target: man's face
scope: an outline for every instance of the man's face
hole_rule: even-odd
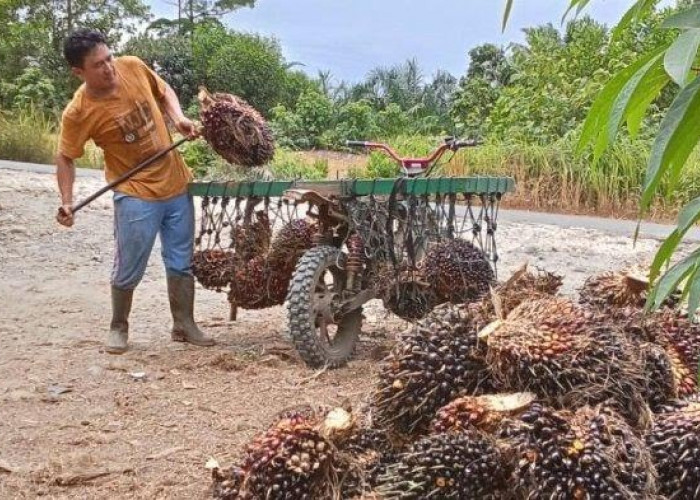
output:
[[[86,83],[86,86],[95,90],[106,90],[112,88],[116,80],[116,76],[113,57],[109,48],[103,44],[98,45],[85,56],[82,67],[72,67],[73,73]]]

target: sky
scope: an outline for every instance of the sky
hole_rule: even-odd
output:
[[[505,0],[257,0],[254,8],[241,9],[223,18],[224,24],[233,29],[273,36],[281,43],[286,60],[302,63],[301,69],[314,76],[321,70],[330,71],[334,80],[361,81],[373,67],[394,65],[415,57],[426,76],[434,74],[437,69],[444,69],[456,76],[464,75],[468,62],[467,51],[477,45],[488,42],[502,45],[523,40],[522,28],[550,22],[559,27],[568,0],[515,0],[509,24],[505,32],[500,31]],[[586,12],[600,22],[614,25],[630,4],[630,0],[592,0]],[[151,6],[157,16],[175,17],[175,8],[165,0],[156,0]]]

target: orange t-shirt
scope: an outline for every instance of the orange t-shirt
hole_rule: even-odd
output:
[[[84,84],[80,86],[63,113],[58,152],[74,160],[83,155],[85,143],[91,139],[104,151],[106,181],[110,182],[149,157],[167,148],[172,142],[159,102],[165,94],[166,83],[138,57],[125,56],[115,59],[114,63],[119,84],[118,90],[114,95],[104,98],[93,98],[86,93]],[[179,153],[174,150],[115,188],[119,192],[149,200],[167,199],[185,192],[191,175]]]

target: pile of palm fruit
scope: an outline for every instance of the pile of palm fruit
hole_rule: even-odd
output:
[[[306,250],[313,246],[312,238],[317,226],[304,219],[296,219],[285,224],[273,235],[272,225],[266,212],[261,210],[253,214],[248,224],[234,226],[231,232],[231,246],[226,249],[208,249],[195,252],[193,259],[193,273],[200,283],[206,288],[220,291],[229,285],[228,297],[231,303],[246,309],[260,309],[283,304],[286,297],[288,286],[297,262]]]
[[[277,464],[273,472],[251,472],[250,459],[224,476],[215,474],[215,498],[500,499],[700,499],[700,398],[697,385],[697,364],[700,353],[700,327],[677,308],[678,297],[671,298],[659,312],[643,314],[647,290],[645,279],[628,272],[609,272],[585,281],[577,301],[557,295],[563,279],[555,274],[524,268],[469,302],[443,304],[402,334],[379,368],[375,389],[340,438],[317,430],[324,441],[322,458],[308,452],[300,475],[288,454],[302,455],[295,441],[320,442],[308,433],[309,423],[303,423],[297,437],[275,434],[274,447],[258,437],[245,454],[264,458],[264,464]],[[221,494],[224,481],[239,494],[231,496]],[[313,482],[307,471],[324,470]],[[283,486],[286,496],[273,493]]]

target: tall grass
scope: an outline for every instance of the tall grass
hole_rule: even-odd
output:
[[[641,141],[619,141],[595,165],[589,155],[579,156],[574,151],[574,143],[570,140],[562,140],[546,146],[521,144],[487,144],[476,148],[460,151],[452,162],[442,167],[445,175],[484,175],[513,176],[516,181],[516,193],[509,197],[511,204],[534,209],[601,213],[610,215],[629,216],[636,214],[648,158],[650,145]],[[690,159],[677,186],[671,191],[668,181],[662,184],[659,196],[650,215],[657,217],[673,216],[681,206],[700,194],[700,156],[696,150]]]
[[[56,116],[43,112],[31,107],[27,107],[9,111],[0,111],[0,159],[25,162],[48,164],[53,164],[58,140],[58,120]],[[91,142],[85,145],[85,154],[75,162],[77,166],[89,168],[103,168],[103,158],[102,151]]]
[[[38,163],[52,163],[56,145],[56,119],[40,112],[33,108],[26,108],[11,112],[0,112],[0,159]]]

